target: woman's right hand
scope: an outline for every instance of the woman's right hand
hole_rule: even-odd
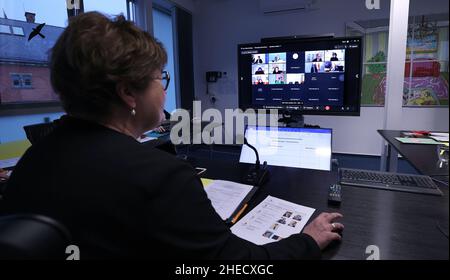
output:
[[[336,232],[341,232],[344,228],[343,224],[335,222],[334,221],[343,217],[340,213],[325,213],[321,213],[321,214],[309,224],[307,225],[303,231],[303,233],[310,235],[316,242],[320,248],[322,250],[328,246],[332,241],[337,240],[341,240],[341,236]]]

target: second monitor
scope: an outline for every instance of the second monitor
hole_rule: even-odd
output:
[[[268,165],[291,167],[322,170],[331,170],[332,138],[332,129],[326,129],[276,127],[254,126],[248,126],[245,132],[245,136],[248,142],[255,147],[259,154],[261,162],[267,161]],[[247,146],[243,144],[240,157],[240,162],[249,163],[255,163],[256,159],[255,153]]]

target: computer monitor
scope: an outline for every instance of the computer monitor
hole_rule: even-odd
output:
[[[246,126],[245,136],[248,142],[255,147],[259,154],[261,163],[267,161],[267,165],[292,167],[321,170],[331,170],[332,138],[332,129],[324,128],[303,128],[252,126]],[[240,162],[247,163],[256,163],[256,158],[255,153],[247,146],[243,144],[240,157]]]
[[[244,110],[249,108],[258,109],[277,109],[295,114],[338,115],[360,115],[360,110],[362,55],[361,37],[348,37],[346,38],[307,38],[295,40],[279,41],[273,41],[262,43],[244,44],[238,45],[239,107]]]

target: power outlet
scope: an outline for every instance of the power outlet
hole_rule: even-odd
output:
[[[214,83],[218,81],[218,79],[219,79],[226,76],[227,74],[227,72],[215,71],[210,71],[206,72],[206,82],[209,83]]]
[[[206,82],[209,83],[213,83],[217,82],[218,79],[222,77],[222,72],[218,71],[210,71],[206,72]]]

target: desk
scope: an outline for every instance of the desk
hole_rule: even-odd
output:
[[[401,137],[401,131],[391,130],[378,130],[378,133],[388,142],[387,151],[381,161],[381,165],[380,169],[383,171],[397,172],[398,152],[421,174],[431,176],[448,176],[449,173],[448,164],[444,164],[440,168],[439,163],[436,145],[416,144],[404,144],[394,138],[397,137]]]
[[[449,195],[447,187],[439,185],[445,196],[441,197],[345,186],[342,187],[343,201],[339,209],[329,207],[327,203],[328,186],[337,181],[337,172],[333,172],[291,168],[270,166],[271,177],[269,183],[260,189],[250,203],[244,215],[259,203],[268,195],[273,196],[316,209],[312,219],[322,212],[338,211],[344,215],[342,221],[345,226],[342,242],[330,247],[323,252],[323,259],[365,259],[369,256],[365,252],[367,245],[377,245],[380,250],[380,259],[449,259],[449,240],[438,229],[435,223],[448,224],[449,212]],[[193,166],[207,168],[206,172],[201,176],[206,178],[230,180],[239,182],[250,165],[241,163],[233,163],[199,158],[189,160]]]

